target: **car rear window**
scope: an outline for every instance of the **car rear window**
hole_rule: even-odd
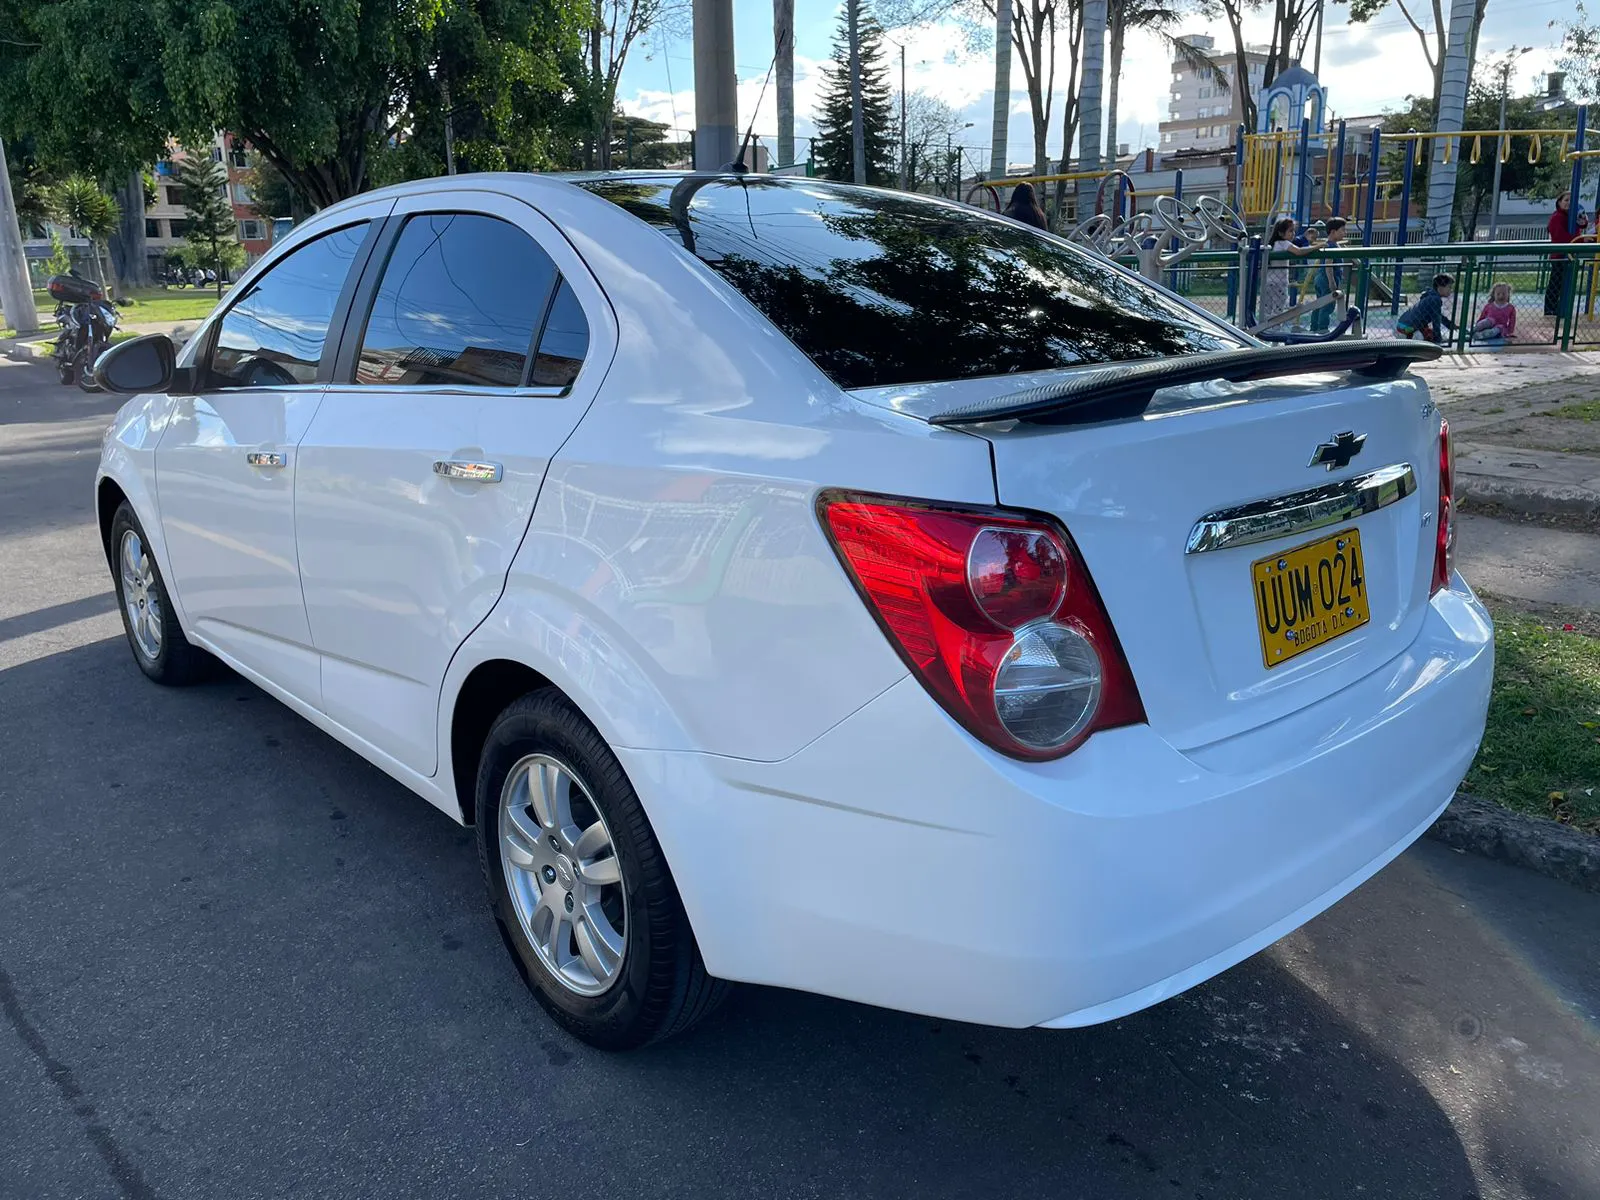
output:
[[[689,176],[666,179],[609,178],[584,180],[579,185],[617,204],[682,244],[744,295],[841,387],[852,388],[953,380],[1241,347],[1247,343],[1225,326],[1191,310],[1124,271],[1010,220],[920,196],[795,179]]]

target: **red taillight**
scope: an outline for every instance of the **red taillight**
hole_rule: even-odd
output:
[[[1010,512],[961,508],[844,492],[824,492],[817,501],[822,522],[842,560],[890,640],[929,692],[964,726],[994,748],[1029,760],[1057,757],[1072,751],[1096,730],[1144,721],[1144,712],[1126,660],[1090,577],[1068,535],[1048,519]]]
[[[1454,458],[1448,422],[1441,417],[1439,444],[1439,490],[1437,508],[1436,543],[1431,595],[1449,587],[1453,573],[1454,518],[1453,495]]]

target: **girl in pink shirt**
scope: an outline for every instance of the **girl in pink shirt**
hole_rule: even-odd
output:
[[[1516,309],[1511,300],[1511,288],[1508,282],[1497,282],[1492,286],[1489,300],[1484,306],[1477,321],[1473,327],[1473,337],[1476,341],[1489,343],[1509,340],[1514,337],[1516,318]]]

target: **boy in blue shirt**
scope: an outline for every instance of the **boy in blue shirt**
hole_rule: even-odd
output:
[[[1444,314],[1444,301],[1452,295],[1454,279],[1450,274],[1440,273],[1433,278],[1431,288],[1421,296],[1415,304],[1399,316],[1396,327],[1396,336],[1410,339],[1420,333],[1424,340],[1437,344],[1441,341],[1440,328],[1447,328],[1453,333],[1456,327]]]

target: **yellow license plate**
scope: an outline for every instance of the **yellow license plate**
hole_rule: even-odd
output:
[[[1251,564],[1259,634],[1264,664],[1271,669],[1368,623],[1370,616],[1359,530],[1352,528]]]

